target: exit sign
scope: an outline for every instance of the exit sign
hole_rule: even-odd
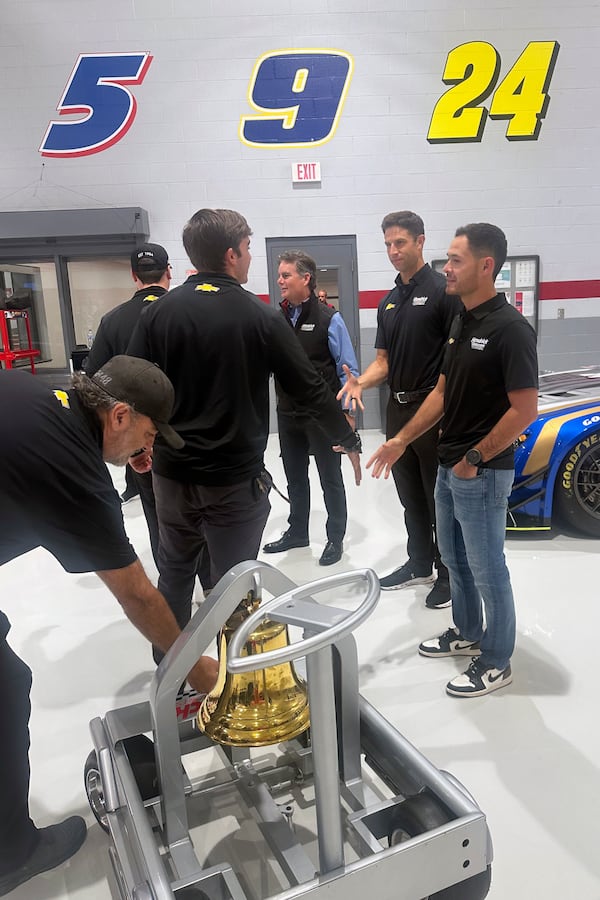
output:
[[[292,179],[293,183],[304,182],[321,182],[321,168],[319,162],[300,162],[292,164]]]

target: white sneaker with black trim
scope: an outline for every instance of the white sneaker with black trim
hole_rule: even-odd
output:
[[[420,655],[427,657],[470,656],[472,657],[479,656],[481,652],[478,641],[471,641],[462,637],[456,628],[451,627],[442,634],[436,637],[426,640],[419,645],[418,651]]]
[[[446,687],[447,693],[454,696],[477,697],[487,694],[512,683],[512,673],[510,663],[503,670],[490,667],[480,658],[474,658],[467,670],[450,681]]]

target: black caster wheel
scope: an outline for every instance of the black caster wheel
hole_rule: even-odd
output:
[[[133,772],[141,797],[145,801],[158,795],[158,777],[155,759],[153,742],[144,735],[136,735],[123,741],[124,747],[132,767]],[[86,793],[92,812],[103,830],[109,834],[109,829],[104,800],[104,793],[96,753],[93,749],[88,756],[84,768],[84,780]]]
[[[388,837],[390,846],[396,845],[447,823],[451,817],[443,805],[425,791],[405,799],[394,811]],[[485,871],[433,894],[422,900],[483,900],[488,894],[491,882],[491,865]]]

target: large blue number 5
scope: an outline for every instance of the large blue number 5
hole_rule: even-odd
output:
[[[80,54],[57,108],[60,115],[71,114],[84,114],[86,118],[69,121],[51,121],[39,149],[42,156],[55,157],[75,157],[89,155],[110,147],[124,136],[133,123],[137,109],[135,98],[126,85],[140,84],[143,80],[153,57],[148,52],[125,54]]]
[[[331,138],[336,129],[352,75],[353,65],[352,57],[343,51],[335,50],[300,49],[273,51],[264,55],[257,61],[249,87],[249,104],[259,111],[257,115],[241,116],[239,137],[246,145],[262,147],[291,147],[322,144]]]

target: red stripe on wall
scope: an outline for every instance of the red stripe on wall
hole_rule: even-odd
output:
[[[539,290],[539,300],[562,300],[575,299],[600,298],[600,280],[582,280],[580,281],[548,282],[540,283]]]
[[[600,280],[582,280],[580,281],[548,282],[539,284],[539,301],[600,298]],[[389,290],[365,290],[359,291],[359,309],[376,309],[381,299],[387,294]],[[269,294],[257,294],[259,298],[269,304]]]

